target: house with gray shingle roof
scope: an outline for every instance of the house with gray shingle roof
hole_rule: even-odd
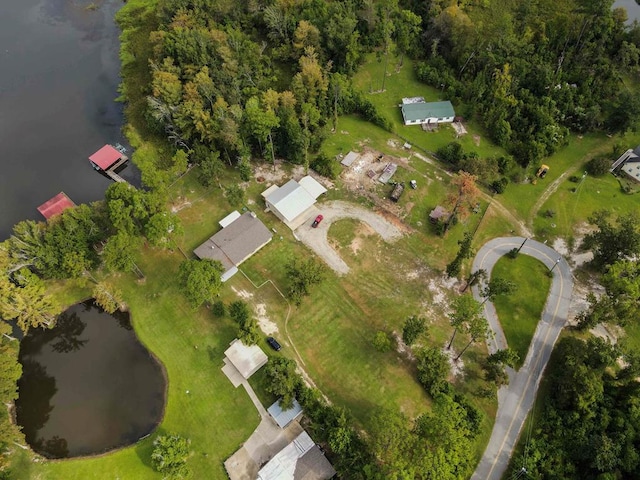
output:
[[[194,254],[200,259],[208,259],[220,261],[224,269],[221,280],[226,281],[238,271],[238,266],[272,240],[272,234],[253,212],[247,212],[241,215],[236,211],[221,220],[220,224],[223,228],[194,250]]]

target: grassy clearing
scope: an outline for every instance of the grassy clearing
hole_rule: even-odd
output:
[[[547,274],[548,269],[539,261],[529,256],[521,254],[514,259],[503,257],[496,263],[492,272],[492,277],[501,277],[515,282],[519,288],[513,295],[497,297],[494,301],[497,314],[505,334],[509,347],[517,352],[520,357],[518,368],[522,365],[529,349],[530,343],[537,325],[540,320],[551,284],[551,280]]]
[[[138,284],[129,274],[110,279],[121,289],[132,313],[132,322],[139,338],[164,364],[169,378],[168,397],[165,415],[157,432],[176,432],[191,439],[193,454],[189,461],[195,478],[226,479],[222,463],[249,435],[259,422],[257,412],[243,389],[235,389],[221,371],[223,353],[235,334],[235,329],[229,320],[214,319],[206,309],[192,311],[178,292],[175,273],[182,259],[181,255],[145,249],[142,256],[140,266],[148,278],[144,284]],[[16,478],[79,479],[134,478],[161,478],[149,467],[153,436],[131,447],[97,458],[37,463],[21,462],[16,469]],[[232,292],[225,292],[231,298]]]

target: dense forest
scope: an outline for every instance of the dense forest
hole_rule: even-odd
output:
[[[323,174],[332,175],[328,159],[314,155],[340,114],[357,112],[386,129],[392,129],[390,121],[379,114],[364,94],[353,89],[350,79],[367,52],[375,51],[380,61],[391,52],[416,58],[418,78],[442,90],[464,115],[478,118],[496,143],[506,148],[523,167],[548,155],[566,143],[569,132],[582,133],[599,129],[619,133],[635,127],[640,103],[628,84],[638,70],[640,26],[626,27],[624,10],[611,10],[612,0],[515,2],[434,0],[425,2],[391,0],[369,1],[271,0],[234,3],[214,0],[160,0],[152,23],[149,87],[144,89],[148,127],[166,136],[189,155],[184,163],[175,158],[154,165],[173,172],[186,168],[187,162],[198,164],[215,175],[217,161],[237,165],[256,157],[270,159],[283,158],[296,164],[313,165]],[[127,54],[126,36],[122,68],[138,61],[133,47]],[[144,175],[149,185],[163,183],[156,170]],[[126,100],[140,95],[125,83],[122,92]],[[125,27],[135,19],[121,18]]]

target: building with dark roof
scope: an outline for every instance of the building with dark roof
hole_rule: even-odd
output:
[[[220,261],[224,269],[222,276],[222,281],[226,281],[238,271],[238,266],[271,241],[273,235],[252,211],[240,215],[235,211],[220,222],[222,229],[194,250],[194,254],[201,259],[208,259]],[[230,217],[234,219],[229,222]]]
[[[634,149],[630,149],[625,152],[614,162],[610,171],[613,173],[621,171],[636,182],[640,182],[640,145]]]
[[[423,97],[411,97],[409,98],[403,98],[403,103],[400,105],[405,125],[435,124],[444,123],[450,123],[454,121],[455,113],[452,105],[450,101],[431,102],[426,102]]]

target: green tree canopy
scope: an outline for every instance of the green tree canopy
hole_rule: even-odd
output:
[[[187,460],[190,454],[190,441],[176,434],[166,434],[156,438],[153,443],[154,447],[151,456],[151,461],[155,470],[163,474],[167,478],[172,480],[185,479],[191,477],[191,472],[187,465]]]
[[[181,263],[178,273],[180,285],[190,304],[194,309],[200,307],[204,302],[211,301],[218,292],[222,285],[221,278],[223,268],[220,262],[206,259],[204,260],[187,260]]]

